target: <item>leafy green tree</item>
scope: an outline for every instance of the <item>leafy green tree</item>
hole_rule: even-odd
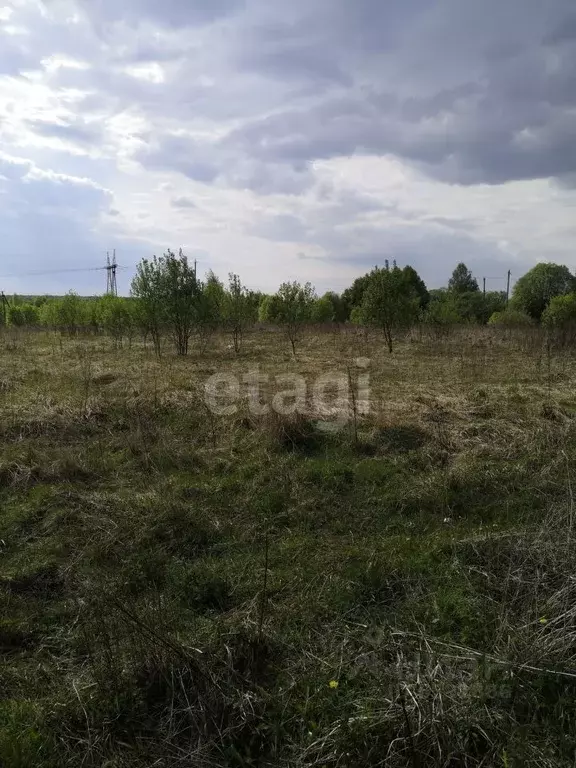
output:
[[[247,292],[247,305],[249,317],[252,324],[258,322],[260,305],[265,295],[261,292],[257,291],[249,290]]]
[[[345,323],[349,318],[349,312],[345,301],[342,296],[335,292],[331,291],[324,294],[323,298],[329,300],[333,306],[332,315],[333,315],[332,320],[338,323]]]
[[[387,262],[385,268],[375,268],[370,274],[370,280],[363,299],[360,316],[364,324],[379,328],[383,331],[389,353],[393,352],[394,335],[397,330],[408,327],[417,319],[419,308],[419,298],[409,278],[402,270],[395,266],[390,268]]]
[[[364,316],[362,310],[362,306],[352,308],[349,319],[352,324],[357,325],[363,325],[364,321]]]
[[[496,292],[491,292],[484,294],[479,291],[468,291],[470,292],[453,293],[452,296],[462,323],[467,323],[486,324],[491,316],[495,312],[504,310],[506,302],[505,298],[505,294],[499,294]]]
[[[53,299],[48,299],[39,309],[39,319],[41,325],[50,328],[54,328],[57,326],[56,313],[56,301]]]
[[[438,331],[447,329],[450,325],[456,325],[462,322],[462,318],[458,304],[455,295],[444,289],[437,289],[431,292],[431,300],[423,317],[424,321],[432,326]]]
[[[172,335],[177,354],[182,356],[187,355],[190,337],[194,328],[197,315],[197,307],[201,293],[201,287],[197,279],[195,269],[189,263],[181,249],[178,256],[169,250],[162,259],[162,288],[167,325]]]
[[[41,324],[66,333],[71,336],[75,335],[84,323],[85,315],[84,303],[78,295],[71,291],[62,298],[54,298],[50,299],[41,306],[39,312],[39,319]]]
[[[251,309],[247,290],[242,284],[240,279],[237,274],[230,273],[228,289],[225,294],[224,313],[224,319],[225,325],[231,334],[235,352],[239,353],[243,335],[246,329],[251,324]]]
[[[300,340],[303,327],[312,320],[314,303],[317,299],[313,286],[309,283],[302,285],[295,281],[283,283],[275,295],[267,297],[260,306],[260,321],[274,323],[282,326],[291,345],[293,355],[296,356],[296,344]]]
[[[543,326],[549,331],[553,332],[556,340],[565,345],[569,344],[572,345],[576,340],[576,292],[553,298],[548,306],[542,315],[541,321]]]
[[[329,295],[325,294],[324,296],[315,300],[312,309],[311,322],[320,324],[333,322],[335,318],[335,309],[334,304]]]
[[[551,263],[539,263],[520,278],[514,286],[513,295],[510,303],[513,308],[525,312],[538,322],[553,298],[568,294],[576,290],[576,281],[567,266]]]
[[[226,294],[223,283],[211,270],[207,275],[206,280],[201,287],[200,295],[198,297],[196,315],[196,325],[199,338],[201,351],[205,351],[212,336],[223,323],[223,315],[225,310]]]
[[[545,327],[558,329],[576,325],[576,293],[565,294],[565,295],[554,297],[542,315],[542,323]]]
[[[216,309],[218,317],[222,318],[225,310],[226,296],[226,290],[222,282],[211,269],[206,276],[203,288],[205,294],[210,297],[211,302]]]
[[[485,294],[479,291],[456,292],[448,289],[435,289],[430,292],[431,299],[427,311],[424,316],[426,322],[437,325],[446,325],[468,323],[486,324],[494,312],[503,311],[506,305],[506,297],[504,293],[498,292],[489,292]]]
[[[125,298],[108,295],[104,295],[99,301],[97,307],[97,315],[99,324],[104,330],[114,341],[115,345],[121,346],[125,336],[131,336],[131,327],[133,323],[133,316],[130,310],[130,300]]]
[[[202,292],[202,287],[196,277],[195,269],[188,263],[188,259],[180,249],[178,256],[169,250],[161,257],[154,256],[152,260],[143,259],[137,268],[137,273],[132,283],[132,295],[140,300],[148,330],[152,335],[157,352],[160,353],[160,333],[164,324],[172,336],[177,354],[183,356],[188,353],[189,341],[197,319]]]
[[[150,334],[157,356],[161,355],[161,338],[165,317],[164,261],[155,256],[150,260],[144,259],[137,265],[136,274],[131,285],[131,293],[138,303],[137,317],[145,338]]]
[[[259,305],[258,318],[259,322],[266,323],[272,323],[276,322],[275,318],[279,315],[279,300],[276,294],[263,295]]]
[[[370,272],[364,275],[355,279],[352,285],[342,293],[341,299],[345,310],[345,320],[349,319],[354,308],[362,305],[364,294],[370,282]]]
[[[490,291],[482,295],[482,302],[480,306],[480,312],[477,317],[478,321],[484,324],[488,323],[489,320],[492,315],[497,312],[502,312],[506,310],[506,292],[502,291]]]
[[[450,291],[457,293],[478,292],[479,288],[477,281],[473,276],[471,272],[464,263],[459,263],[454,270],[450,279],[448,287]]]
[[[410,285],[417,296],[418,296],[420,309],[425,311],[430,301],[430,294],[424,282],[414,268],[408,265],[402,270],[408,285]]]

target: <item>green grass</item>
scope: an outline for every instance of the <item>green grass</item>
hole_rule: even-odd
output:
[[[12,333],[0,342],[0,765],[13,766],[369,766],[573,766],[576,738],[573,489],[576,452],[576,362],[568,350],[556,350],[549,369],[537,335],[478,329],[457,331],[445,338],[416,334],[389,356],[380,339],[347,332],[308,333],[295,359],[280,333],[253,331],[236,357],[224,337],[214,337],[208,352],[178,359],[167,349],[160,361],[140,344],[117,350],[107,338]],[[201,395],[204,382],[213,372],[303,373],[307,378],[347,368],[360,355],[370,358],[373,411],[352,428],[325,429],[317,413],[300,418],[252,417],[244,403],[232,417],[211,416]]]

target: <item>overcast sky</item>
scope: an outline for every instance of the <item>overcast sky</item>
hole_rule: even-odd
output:
[[[0,288],[8,292],[103,292],[104,273],[76,272],[39,276],[24,273],[99,266],[108,249],[116,248],[119,262],[131,268],[120,274],[121,289],[127,293],[134,264],[142,257],[181,247],[203,272],[212,269],[221,276],[235,270],[250,287],[273,291],[285,279],[311,280],[319,291],[344,289],[358,275],[387,258],[414,265],[431,287],[445,284],[456,261],[464,260],[479,278],[520,274],[541,259],[576,265],[576,3],[567,0],[200,0],[0,0]],[[505,281],[492,280],[489,288],[504,288]]]

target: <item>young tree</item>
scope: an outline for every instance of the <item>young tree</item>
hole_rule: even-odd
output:
[[[197,279],[195,269],[189,265],[187,258],[180,249],[178,257],[168,249],[162,260],[162,289],[164,297],[167,324],[172,334],[176,349],[178,355],[185,356],[188,352],[189,340],[192,333],[197,315],[197,307],[201,293],[201,287]]]
[[[459,263],[454,270],[449,281],[449,290],[457,293],[478,292],[479,288],[477,280],[473,277],[471,272],[464,263]]]
[[[296,357],[296,343],[300,340],[303,326],[311,321],[314,303],[316,299],[315,290],[309,282],[303,285],[295,281],[283,283],[276,294],[265,298],[260,308],[260,319],[264,322],[276,323],[282,326],[290,342],[293,354]]]
[[[163,278],[163,272],[164,268],[162,260],[155,256],[150,260],[144,259],[137,265],[136,273],[131,286],[131,293],[137,303],[136,314],[145,339],[148,334],[152,337],[153,344],[157,355],[161,356],[161,335],[165,317],[165,312]]]
[[[140,300],[147,328],[153,338],[157,353],[160,354],[160,331],[164,323],[172,336],[177,354],[185,356],[188,352],[189,340],[194,327],[202,291],[194,269],[181,249],[177,257],[170,249],[161,257],[153,257],[152,262],[145,259],[137,266],[137,273],[132,283],[132,295]]]
[[[417,319],[419,308],[419,299],[413,287],[403,271],[395,266],[391,269],[387,262],[385,268],[375,268],[370,274],[370,282],[365,292],[361,310],[361,318],[365,324],[379,328],[383,331],[389,352],[393,353],[393,337],[396,330],[402,328],[408,327]]]
[[[257,323],[259,319],[259,311],[260,305],[264,297],[263,293],[258,291],[248,290],[246,299],[248,316],[251,324]]]
[[[232,336],[235,353],[239,353],[243,335],[250,322],[251,310],[248,293],[237,274],[230,273],[228,290],[225,295],[224,312],[224,316],[225,324]]]
[[[200,343],[201,352],[204,353],[212,336],[223,323],[223,318],[225,309],[226,293],[222,283],[212,270],[207,275],[204,285],[200,285],[201,290],[198,297],[196,322]]]
[[[114,346],[122,346],[124,336],[130,336],[130,327],[132,323],[132,317],[129,306],[131,300],[111,295],[105,295],[100,298],[97,307],[97,316],[99,325],[114,341]]]
[[[513,295],[510,303],[512,307],[528,314],[535,320],[539,321],[545,309],[555,297],[571,293],[576,289],[576,281],[567,266],[550,263],[539,263],[519,279],[514,287]]]
[[[85,313],[83,303],[79,296],[75,292],[71,291],[62,298],[54,300],[53,307],[53,315],[54,325],[65,331],[71,336],[76,335],[80,327],[83,323]]]

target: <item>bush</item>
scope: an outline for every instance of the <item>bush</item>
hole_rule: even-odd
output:
[[[571,293],[566,295],[553,298],[542,316],[542,324],[549,329],[559,329],[563,330],[576,325],[576,293]]]
[[[496,325],[509,327],[528,326],[533,325],[534,323],[533,319],[526,313],[519,310],[511,309],[507,309],[500,312],[494,312],[488,321],[490,325]]]

